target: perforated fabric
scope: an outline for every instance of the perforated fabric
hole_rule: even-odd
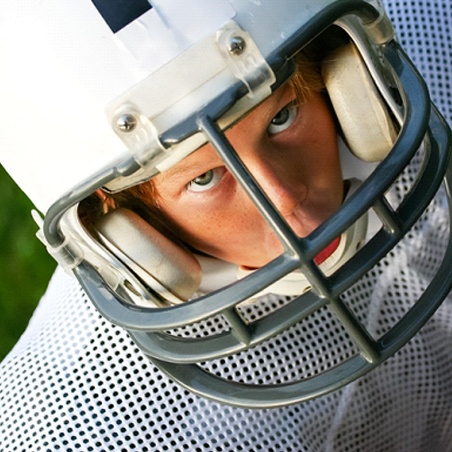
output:
[[[451,59],[452,37],[451,29],[452,13],[452,6],[450,0],[383,0],[387,12],[395,24],[400,41],[414,63],[429,85],[430,92],[435,104],[446,118],[450,124],[452,120],[452,63]]]
[[[452,303],[451,296],[421,331],[391,359],[370,374],[336,392],[302,404],[271,410],[245,410],[216,404],[193,395],[172,382],[146,359],[123,330],[110,324],[95,311],[76,281],[58,268],[24,335],[0,367],[0,451],[109,451],[304,451],[451,451],[452,447]],[[442,192],[405,240],[362,280],[344,294],[344,298],[371,332],[380,336],[401,317],[435,273],[442,256],[449,231],[445,198]],[[206,367],[225,376],[248,382],[287,381],[314,374],[355,353],[354,346],[328,309],[324,309],[265,344],[234,357],[209,363]],[[450,89],[451,50],[450,31],[452,12],[449,0],[433,1],[389,1],[389,10],[411,55],[434,88],[435,101],[451,120]],[[391,189],[390,201],[395,206],[411,182],[418,167],[414,162]],[[253,319],[289,300],[270,296],[258,304],[244,307],[245,315]],[[186,334],[204,334],[204,329],[223,328],[220,322],[199,326]],[[428,42],[429,50],[419,48]]]

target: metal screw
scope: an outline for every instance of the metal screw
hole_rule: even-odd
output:
[[[137,125],[137,121],[136,117],[131,114],[122,114],[117,120],[116,125],[119,130],[125,133],[131,132]]]
[[[246,43],[244,39],[240,36],[236,36],[232,38],[229,44],[229,52],[234,55],[239,55],[243,53],[246,47]]]

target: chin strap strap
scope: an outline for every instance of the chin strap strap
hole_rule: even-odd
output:
[[[331,275],[356,253],[356,252],[363,244],[366,236],[368,225],[368,221],[367,214],[365,214],[340,236],[340,240],[338,245],[334,252],[323,262],[319,266],[320,270],[327,276]],[[196,257],[201,264],[203,275],[200,291],[207,293],[225,286],[245,277],[256,271],[251,270],[211,257],[196,255]],[[269,286],[259,293],[253,298],[244,303],[252,303],[255,298],[272,293],[282,295],[299,295],[310,290],[311,287],[309,282],[301,271],[297,271],[289,274]],[[361,184],[361,181],[354,179],[350,179],[346,199],[354,193]]]

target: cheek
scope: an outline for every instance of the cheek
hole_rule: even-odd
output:
[[[210,202],[185,201],[180,203],[163,200],[161,204],[161,211],[168,223],[178,234],[185,241],[195,248],[205,251],[207,247],[216,248],[230,241],[239,241],[241,236],[240,231],[244,230],[245,225],[251,221],[255,221],[250,203],[244,196],[239,193],[240,189],[230,193],[224,193],[219,203],[217,200]]]
[[[202,221],[202,229],[191,228],[190,241],[199,249],[216,255],[225,257],[234,250],[235,251],[248,248],[251,244],[258,243],[263,234],[263,231],[267,229],[267,225],[255,207],[251,202],[241,197],[235,202],[227,205],[215,212],[209,212],[208,216]]]
[[[169,205],[161,206],[170,226],[183,241],[198,251],[241,265],[257,266],[262,265],[274,257],[277,250],[282,251],[282,247],[277,240],[266,222],[244,192],[239,189],[233,198],[223,203],[221,207],[206,209],[200,209],[193,206],[184,206],[183,211],[175,206],[171,209]]]

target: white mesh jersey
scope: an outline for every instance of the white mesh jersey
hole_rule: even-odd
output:
[[[426,326],[396,355],[370,374],[336,392],[302,404],[271,410],[246,410],[219,405],[193,395],[173,383],[145,358],[122,329],[111,325],[96,312],[75,280],[58,268],[26,332],[0,367],[0,451],[109,451],[339,451],[452,451],[452,298],[447,299]],[[379,265],[349,291],[346,297],[371,331],[381,334],[408,308],[435,272],[449,231],[445,198],[439,195],[405,240]],[[301,375],[309,375],[353,354],[353,345],[326,309],[271,341],[246,353],[209,365],[218,373],[247,381],[287,381]],[[452,5],[449,0],[388,1],[388,12],[395,22],[402,42],[430,85],[437,104],[450,121],[452,117],[451,92]],[[256,316],[286,300],[269,296],[258,306],[248,306],[246,315]],[[397,193],[406,190],[416,165],[405,172],[393,189],[393,202],[397,202]]]

